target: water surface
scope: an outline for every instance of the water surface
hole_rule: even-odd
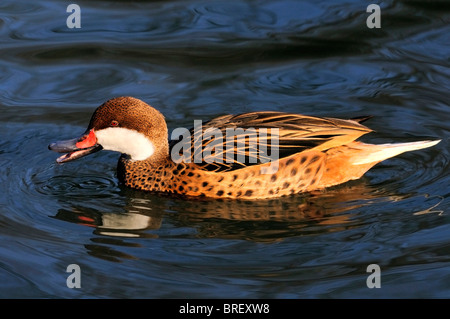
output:
[[[382,29],[368,29],[366,23],[368,2],[354,1],[142,1],[136,2],[78,1],[82,11],[80,29],[67,29],[66,3],[48,0],[36,2],[3,0],[0,5],[0,283],[0,298],[443,298],[450,297],[449,109],[450,7],[446,1],[384,1],[381,7]],[[72,138],[84,132],[93,110],[107,99],[128,94],[146,101],[164,113],[170,130],[227,113],[268,110],[347,118],[373,114],[367,125],[376,131],[361,138],[368,143],[406,142],[427,139],[443,139],[436,147],[397,156],[374,167],[363,178],[320,192],[269,200],[247,201],[189,201],[132,190],[119,185],[115,170],[118,154],[104,151],[65,165],[55,164],[56,155],[46,149],[53,140]],[[68,264],[78,264],[82,272],[82,289],[69,289],[66,285]],[[366,285],[368,264],[380,265],[382,288],[369,290]]]

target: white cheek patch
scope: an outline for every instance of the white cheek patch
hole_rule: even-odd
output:
[[[155,148],[153,144],[145,135],[134,130],[118,127],[112,127],[104,129],[95,132],[97,138],[97,142],[106,150],[117,151],[129,155],[132,160],[144,160],[154,154]]]

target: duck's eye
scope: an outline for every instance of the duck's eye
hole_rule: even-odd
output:
[[[110,125],[111,127],[115,127],[119,126],[119,122],[115,120],[111,121]]]

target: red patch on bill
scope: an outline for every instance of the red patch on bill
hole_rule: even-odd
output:
[[[76,143],[76,147],[80,149],[83,149],[88,148],[93,146],[97,143],[97,139],[96,137],[93,129],[91,129],[88,135],[83,136],[80,140],[80,141]]]

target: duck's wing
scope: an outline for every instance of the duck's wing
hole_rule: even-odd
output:
[[[228,171],[268,162],[278,158],[286,157],[307,150],[313,150],[324,151],[330,148],[346,144],[373,130],[359,123],[368,119],[370,117],[361,117],[347,120],[331,118],[323,118],[280,112],[253,112],[236,115],[227,115],[216,118],[191,129],[189,138],[185,137],[170,142],[170,150],[173,160],[176,156],[186,162],[194,162],[199,168],[211,171]]]

